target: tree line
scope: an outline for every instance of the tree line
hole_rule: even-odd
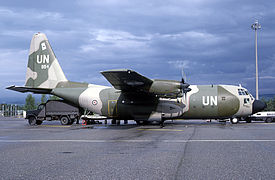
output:
[[[267,104],[267,108],[264,109],[264,111],[275,111],[275,95],[274,97],[269,99],[261,98],[261,100],[265,102]]]

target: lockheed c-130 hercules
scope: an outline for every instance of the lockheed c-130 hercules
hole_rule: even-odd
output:
[[[33,35],[30,47],[25,86],[21,87],[15,86],[8,87],[7,89],[23,92],[30,92],[38,94],[51,94],[60,97],[67,101],[101,116],[106,118],[118,120],[134,120],[137,122],[158,121],[163,125],[164,120],[173,119],[225,119],[230,118],[232,123],[238,123],[239,120],[264,109],[266,104],[259,100],[255,100],[251,94],[244,88],[240,86],[226,85],[189,85],[183,79],[180,81],[150,79],[130,69],[123,69],[103,71],[100,73],[114,86],[112,87],[83,83],[69,81],[64,74],[54,53],[45,34],[41,33],[37,33]]]

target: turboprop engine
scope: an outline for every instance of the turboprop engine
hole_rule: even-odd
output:
[[[192,90],[189,87],[190,85],[184,82],[183,78],[182,81],[168,80],[154,80],[151,86],[150,87],[149,92],[152,93],[156,94],[160,97],[169,98],[174,98],[181,97],[188,92]]]

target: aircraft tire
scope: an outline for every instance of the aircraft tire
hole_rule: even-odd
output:
[[[265,121],[267,123],[271,123],[272,122],[272,118],[268,117],[270,118],[266,118]]]
[[[111,124],[116,124],[116,120],[114,119],[112,119],[111,122]]]
[[[32,126],[37,125],[37,121],[35,117],[34,116],[30,116],[28,119],[29,126],[30,125]]]
[[[232,124],[237,124],[239,121],[239,119],[237,118],[230,118],[231,125]]]
[[[246,123],[251,123],[252,120],[249,118],[244,119],[246,120]]]
[[[44,122],[40,120],[36,120],[36,124],[39,125],[40,125]]]
[[[116,125],[120,125],[120,120],[116,120]]]
[[[70,121],[68,117],[66,116],[62,116],[60,120],[61,124],[64,125],[69,125]]]
[[[143,121],[143,125],[150,125],[152,123],[149,121]]]

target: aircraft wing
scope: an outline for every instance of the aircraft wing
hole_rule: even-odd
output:
[[[50,94],[52,90],[52,89],[37,88],[23,87],[13,86],[15,85],[5,88],[7,89],[17,91],[22,93],[29,92],[35,93],[38,94]]]
[[[124,69],[120,69],[116,70],[110,70],[101,72],[101,73],[116,89],[121,90],[127,92],[148,92],[153,82],[151,79],[147,78],[136,72],[132,70]]]

